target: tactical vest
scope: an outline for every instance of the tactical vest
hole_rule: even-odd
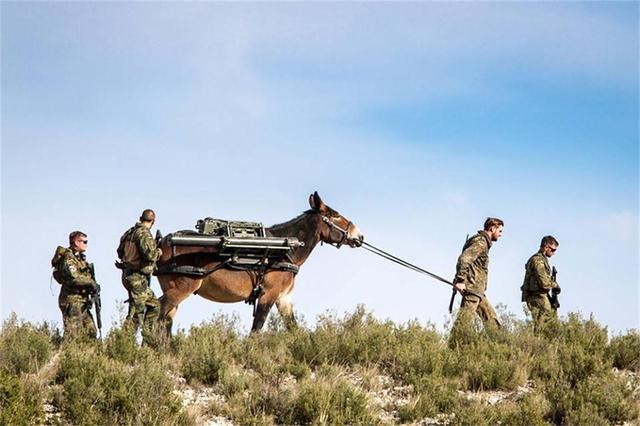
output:
[[[537,253],[529,259],[525,267],[525,276],[523,284],[520,290],[535,293],[546,293],[546,290],[541,287],[539,277],[532,270],[536,255],[537,256],[541,254]],[[550,269],[546,260],[544,261],[545,267],[545,273],[550,274]]]

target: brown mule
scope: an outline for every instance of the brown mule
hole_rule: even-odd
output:
[[[232,303],[244,301],[250,296],[254,286],[255,274],[226,268],[221,268],[203,277],[177,274],[158,275],[158,279],[164,295],[160,297],[161,307],[159,320],[164,322],[167,334],[170,335],[173,320],[180,303],[194,293],[208,300],[225,303]],[[277,237],[296,237],[305,244],[293,250],[290,254],[291,262],[300,267],[306,260],[319,241],[338,245],[346,244],[352,247],[360,246],[364,237],[357,227],[323,202],[317,192],[309,196],[310,210],[287,222],[266,228],[267,235]],[[262,294],[256,303],[252,331],[261,330],[269,312],[274,303],[288,328],[295,327],[295,322],[290,295],[294,287],[295,275],[292,271],[270,270],[264,276]],[[163,239],[161,246],[163,254],[158,263],[159,268],[171,262],[181,263],[188,259],[189,264],[211,270],[221,261],[205,253],[188,256],[179,256],[172,259],[172,250]],[[345,236],[336,226],[347,231]]]

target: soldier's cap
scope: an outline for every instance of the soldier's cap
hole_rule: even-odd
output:
[[[145,209],[142,213],[140,217],[140,221],[150,222],[155,220],[156,216],[154,211],[150,209]]]

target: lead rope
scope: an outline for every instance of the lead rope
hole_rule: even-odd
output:
[[[437,275],[426,270],[388,253],[366,242],[362,242],[362,247],[366,250],[409,269],[429,276],[450,286],[453,286],[453,283]]]
[[[454,287],[453,283],[437,275],[386,252],[364,241],[360,244],[364,249],[393,262],[419,273],[427,275],[450,286]],[[334,228],[343,233],[343,237],[340,243],[343,243],[347,238],[347,231],[334,223],[327,217],[323,215],[322,221],[326,223],[330,228]]]

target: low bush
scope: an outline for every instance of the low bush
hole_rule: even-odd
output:
[[[287,424],[363,424],[370,425],[380,423],[374,411],[369,407],[366,394],[343,378],[338,370],[326,369],[318,372],[315,379],[307,378],[299,384],[296,394],[293,398],[291,409],[287,416],[278,418],[279,422]]]
[[[407,404],[400,405],[398,408],[398,414],[399,418],[402,423],[418,421],[426,417],[434,417],[440,413],[448,413],[455,412],[458,405],[458,398],[456,381],[436,376],[425,376],[420,380],[415,382],[413,388],[412,396]]]
[[[35,373],[44,365],[48,362],[54,349],[52,341],[57,339],[56,334],[47,323],[36,326],[18,320],[14,313],[3,323],[0,335],[0,370],[17,375],[21,373]]]
[[[372,314],[367,312],[363,306],[358,306],[354,313],[345,315],[342,320],[333,315],[324,315],[319,317],[315,331],[298,333],[297,338],[292,343],[292,350],[294,358],[312,367],[324,364],[353,365],[364,365],[377,362],[387,354],[389,350],[397,346],[394,337],[394,325],[391,321],[381,322],[374,318]]]
[[[44,415],[43,408],[44,391],[38,383],[30,378],[21,377],[0,369],[0,424],[5,425],[28,425],[40,423]]]
[[[104,343],[104,350],[106,355],[113,360],[119,361],[125,364],[134,364],[139,354],[139,349],[134,335],[125,328],[121,327],[113,327],[110,331]]]
[[[611,339],[609,346],[609,352],[613,360],[613,364],[616,368],[640,371],[640,333],[636,330],[631,330],[626,334],[617,336]]]
[[[61,359],[56,379],[62,390],[57,396],[55,403],[59,407],[67,421],[73,424],[155,424],[163,423],[190,424],[191,420],[181,412],[181,402],[173,393],[173,383],[165,374],[163,364],[153,356],[143,356],[133,365],[127,365],[114,359],[110,359],[96,347],[91,345],[79,345],[67,348]]]
[[[195,381],[205,384],[216,384],[224,372],[228,365],[232,364],[233,360],[242,351],[238,331],[238,320],[224,316],[219,316],[209,323],[204,323],[197,327],[192,327],[188,335],[180,340],[180,344],[177,348],[177,354],[181,361],[181,372],[184,378],[190,381]]]
[[[448,374],[462,378],[461,385],[464,390],[512,390],[523,384],[527,378],[526,358],[520,348],[510,342],[504,343],[493,339],[484,334],[479,334],[464,345],[459,346],[453,350],[454,354]]]
[[[291,405],[291,397],[289,389],[278,387],[256,374],[243,369],[230,368],[226,369],[219,383],[226,398],[226,405],[217,408],[216,413],[230,418],[242,425],[286,423],[281,421],[277,421],[278,418],[286,418]]]

